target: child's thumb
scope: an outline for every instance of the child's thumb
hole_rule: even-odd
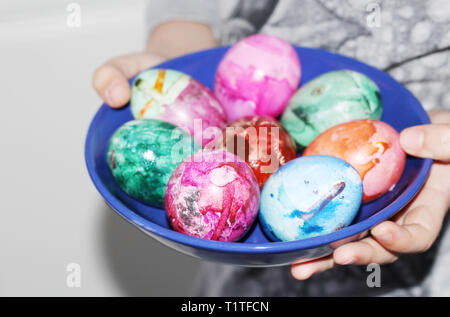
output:
[[[450,124],[444,123],[438,124],[430,124],[411,127],[402,131],[400,135],[400,142],[402,147],[408,154],[419,157],[425,157],[446,162],[450,162]]]
[[[93,77],[93,85],[100,97],[110,106],[114,108],[123,106],[130,100],[130,87],[127,79],[143,70],[162,62],[163,58],[153,54],[147,53],[139,53],[135,54],[118,57],[97,68]]]

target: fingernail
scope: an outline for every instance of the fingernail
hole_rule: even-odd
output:
[[[403,147],[408,150],[414,151],[418,151],[422,149],[424,140],[424,132],[419,129],[414,128],[412,129],[408,129],[404,130],[402,134],[401,141]]]
[[[106,100],[106,101],[109,105],[114,106],[120,105],[122,101],[123,97],[126,92],[122,84],[118,81],[113,81],[107,89],[105,94]]]
[[[373,236],[377,238],[376,239],[382,242],[389,242],[393,240],[393,236],[392,232],[387,228],[382,226],[380,227],[375,227],[372,231]]]
[[[297,279],[301,280],[305,280],[310,278],[311,277],[311,273],[307,272],[304,270],[298,270],[296,273],[296,275]]]
[[[341,265],[346,265],[353,264],[355,261],[356,260],[352,257],[347,257],[349,258],[345,258],[342,262],[341,260]]]

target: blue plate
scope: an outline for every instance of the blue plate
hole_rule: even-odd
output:
[[[297,260],[306,260],[330,254],[335,246],[347,239],[362,232],[391,217],[409,202],[420,189],[427,177],[432,163],[432,159],[407,158],[405,169],[401,179],[393,190],[376,200],[362,206],[357,217],[351,225],[334,233],[298,241],[286,242],[270,242],[263,233],[259,223],[255,224],[247,235],[239,242],[227,242],[211,241],[193,237],[176,232],[170,228],[165,211],[145,205],[125,194],[115,182],[108,168],[105,158],[108,141],[115,130],[125,122],[133,119],[129,107],[114,110],[103,104],[95,116],[89,128],[85,146],[85,157],[88,171],[97,189],[109,205],[129,222],[160,242],[183,253],[206,260],[245,266],[269,266],[284,265]],[[302,84],[323,73],[334,70],[349,69],[362,72],[376,82],[380,88],[384,109],[382,120],[388,123],[398,131],[410,126],[429,123],[429,118],[417,99],[403,86],[385,73],[353,59],[316,49],[295,47],[302,64]],[[219,62],[229,47],[220,47],[214,49],[203,51],[173,59],[157,66],[177,70],[187,73],[212,89],[215,72]]]

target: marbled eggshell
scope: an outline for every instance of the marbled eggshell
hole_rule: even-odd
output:
[[[294,95],[290,100],[282,116],[281,121],[283,125],[299,146],[305,147],[320,133],[333,126],[342,123],[358,119],[380,119],[382,114],[382,105],[379,88],[373,81],[363,74],[354,71],[346,70],[327,72],[319,76],[303,85]]]
[[[291,160],[296,158],[297,154],[294,142],[282,126],[274,118],[267,116],[252,116],[242,118],[228,125],[224,131],[221,146],[246,161],[253,170],[258,180],[259,185],[261,188],[272,173],[282,165]]]
[[[186,158],[201,148],[188,133],[172,124],[158,120],[150,119],[142,119],[127,122],[116,130],[110,140],[106,159],[112,174],[117,183],[127,194],[151,206],[163,207],[167,183],[176,166]]]
[[[247,164],[236,156],[224,150],[217,150],[213,151],[205,150],[195,154],[184,161],[178,166],[169,181],[166,198],[166,209],[171,225],[176,231],[196,237],[213,240],[228,241],[235,241],[242,237],[251,226],[257,215],[260,195],[257,181],[254,174]]]
[[[364,203],[377,198],[390,190],[399,180],[403,172],[405,165],[406,155],[400,145],[398,132],[389,125],[381,121],[367,119],[353,121],[335,126],[327,130],[318,136],[305,150],[303,155],[330,155],[343,159],[356,168],[360,174],[363,180],[364,192]]]
[[[275,117],[281,114],[288,101],[299,85],[301,74],[301,68],[298,56],[294,48],[287,42],[277,37],[264,34],[256,34],[243,39],[230,48],[220,63],[217,70],[214,85],[214,93],[224,108],[230,122],[244,116],[253,115],[269,115]]]
[[[131,94],[130,105],[133,116],[137,119],[144,118],[150,118],[157,119],[168,122],[186,129],[190,132],[199,143],[205,145],[220,135],[220,133],[226,123],[226,117],[223,109],[211,91],[202,84],[188,75],[178,71],[167,69],[151,69],[140,73],[133,82],[131,89]]]
[[[279,168],[267,181],[263,188],[261,195],[260,220],[265,233],[274,241],[294,241],[330,233],[349,225],[357,214],[362,200],[362,181],[357,171],[343,160],[329,156],[311,156],[294,159]]]

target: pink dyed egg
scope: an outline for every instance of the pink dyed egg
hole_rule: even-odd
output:
[[[301,76],[301,70],[300,61],[294,48],[287,42],[277,37],[264,34],[256,34],[239,41],[225,55],[219,65],[216,74],[214,85],[214,92],[217,98],[224,108],[229,121],[250,115],[269,115],[275,117],[281,114],[288,101],[298,87]]]
[[[390,190],[399,180],[403,172],[405,165],[406,155],[400,145],[398,132],[386,123],[377,120],[368,119],[364,120],[357,120],[337,125],[325,131],[317,137],[314,140],[305,150],[303,155],[328,155],[337,157],[346,161],[354,167],[359,173],[363,181],[363,201],[367,202],[377,198]]]
[[[169,180],[165,200],[166,209],[171,225],[176,231],[196,237],[213,240],[228,241],[236,241],[244,235],[255,220],[258,211],[260,194],[257,180],[253,172],[247,164],[232,153],[222,150],[209,151],[205,150],[190,156],[176,168]]]

